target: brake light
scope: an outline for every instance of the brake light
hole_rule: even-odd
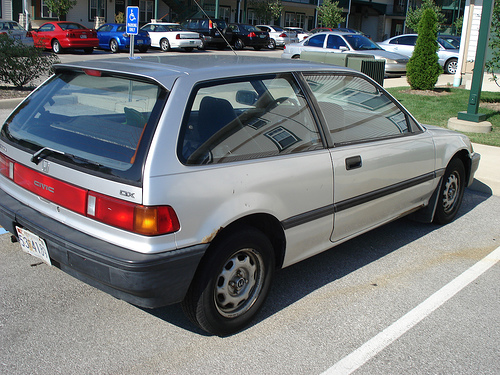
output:
[[[12,180],[14,179],[14,162],[10,159],[4,155],[0,153],[0,174],[1,174],[8,178]]]
[[[278,36],[283,38],[288,36],[287,35],[286,33],[285,33],[283,33]]]
[[[173,208],[169,206],[144,206],[91,191],[70,184],[38,172],[15,162],[6,156],[0,153],[0,174],[12,180],[21,187],[43,198],[60,206],[108,225],[139,234],[149,236],[173,233],[180,229],[180,224],[177,216]]]
[[[32,31],[28,31],[26,34],[26,37],[33,37],[32,33],[30,32]]]
[[[177,216],[171,206],[145,206],[136,204],[100,194],[94,192],[90,192],[88,198],[87,215],[101,222],[130,231],[136,233],[146,235],[155,235],[171,233],[180,230],[180,225]]]
[[[181,39],[181,38],[180,34],[176,34],[176,38],[177,40],[180,39]]]
[[[213,27],[213,21],[211,20],[209,20],[209,29],[212,29]]]
[[[257,36],[256,35],[255,32],[251,32],[248,34],[248,37],[252,38]]]
[[[83,69],[84,73],[89,76],[100,77],[101,77],[102,73],[102,72],[98,70],[88,69]]]

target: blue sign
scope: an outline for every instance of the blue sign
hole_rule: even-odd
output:
[[[128,8],[127,6],[126,25],[126,33],[130,35],[136,35],[138,34],[139,22],[139,7],[133,6],[129,6]]]

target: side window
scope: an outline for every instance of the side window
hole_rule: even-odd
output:
[[[340,47],[347,47],[346,43],[344,41],[340,36],[336,35],[329,35],[327,42],[327,48],[336,49],[340,49]]]
[[[406,36],[398,39],[398,44],[405,45],[414,46],[416,43],[417,37],[415,36]]]
[[[334,144],[342,144],[369,141],[389,137],[401,136],[410,132],[412,128],[410,120],[406,115],[386,94],[362,77],[349,75],[324,74],[320,75],[307,75],[306,79],[318,102],[320,108],[327,123]]]
[[[243,79],[227,83],[214,82],[200,86],[192,93],[189,108],[185,114],[177,154],[183,163],[192,165],[220,163],[258,158],[309,151],[324,147],[310,109],[292,75],[286,74],[272,77]]]
[[[322,35],[317,35],[312,37],[308,40],[307,45],[313,47],[323,47],[326,34],[320,34]]]

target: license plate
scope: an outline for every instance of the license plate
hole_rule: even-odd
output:
[[[196,42],[194,40],[189,42],[190,44],[194,44]]]
[[[143,44],[143,40],[137,40],[137,44]]]
[[[267,35],[261,35],[258,37],[263,38],[267,37],[265,36]]]
[[[16,226],[16,230],[18,235],[19,242],[21,246],[22,250],[42,260],[47,264],[51,265],[51,263],[47,248],[44,240],[27,230],[17,227]]]
[[[87,37],[87,35],[83,34],[81,35],[80,36],[81,39],[86,39]]]

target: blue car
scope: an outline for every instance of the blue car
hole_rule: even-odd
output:
[[[107,23],[97,29],[97,34],[99,41],[99,48],[110,50],[112,53],[116,53],[122,50],[128,50],[130,47],[130,36],[126,32],[126,24]],[[151,45],[151,41],[148,32],[139,30],[139,34],[134,36],[134,46],[141,52],[146,52]]]

